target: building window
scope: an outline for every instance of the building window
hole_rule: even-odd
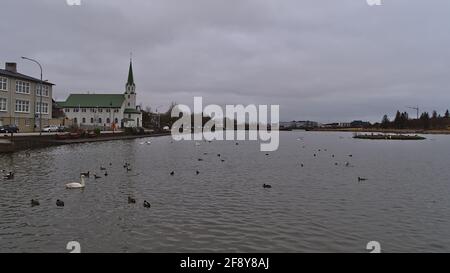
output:
[[[28,82],[20,81],[16,81],[16,93],[29,94],[30,94],[30,83]]]
[[[86,123],[86,117],[85,119],[83,116],[82,121],[83,124]]]
[[[130,99],[130,95],[128,95],[128,99]]]
[[[90,121],[92,125],[94,122],[94,118],[90,118],[92,119]]]
[[[128,106],[130,106],[130,103],[128,103]]]
[[[86,112],[88,110],[85,108],[81,108],[82,113],[83,112]]]
[[[92,113],[95,113],[95,108],[90,108],[90,112]]]
[[[28,113],[30,112],[29,107],[29,101],[23,100],[16,100],[15,111],[16,112]]]
[[[75,113],[79,112],[80,110],[80,108],[74,108],[73,111]]]
[[[110,124],[110,118],[107,118],[106,121],[107,124]]]
[[[110,113],[110,109],[108,107],[106,110],[107,113]]]
[[[5,98],[0,98],[0,111],[7,111],[7,99]]]
[[[102,121],[102,118],[99,118],[98,120],[98,124],[99,122],[101,125]]]
[[[102,113],[104,111],[102,110],[104,109],[100,108],[98,110],[99,113]]]
[[[48,114],[48,103],[44,103],[43,101],[42,106],[42,113],[44,114]],[[36,102],[36,113],[41,113],[40,104],[40,102]]]
[[[116,117],[114,122],[117,124],[118,122],[118,117],[117,119]]]
[[[119,109],[114,109],[114,113],[118,113],[119,111]]]
[[[131,114],[128,114],[128,118],[132,119],[131,118]]]
[[[36,94],[37,96],[41,96],[41,92],[43,97],[49,97],[49,86],[47,85],[43,85],[37,84],[36,89]],[[41,91],[42,88],[42,93]]]
[[[78,122],[77,118],[74,118],[73,120],[76,125]]]
[[[3,91],[8,91],[7,88],[7,78],[0,78],[0,90]]]
[[[71,112],[70,111],[70,108],[66,108],[65,111],[67,113]]]

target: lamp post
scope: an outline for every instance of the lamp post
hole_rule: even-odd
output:
[[[156,112],[158,116],[158,130],[159,132],[161,128],[159,127],[161,127],[160,122],[160,113],[158,112],[158,108],[163,107],[163,105],[158,106],[156,108]]]
[[[35,63],[39,66],[40,70],[40,81],[39,85],[40,89],[40,93],[39,112],[39,134],[41,137],[42,133],[42,94],[43,90],[42,85],[42,68],[41,64],[37,61],[33,59],[22,56],[21,58]],[[35,112],[34,114],[36,114]]]

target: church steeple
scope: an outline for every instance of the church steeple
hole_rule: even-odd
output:
[[[132,61],[130,58],[130,63],[128,77],[127,85],[134,85],[133,69],[132,68]]]
[[[129,93],[134,94],[135,92],[135,86],[133,73],[132,64],[132,59],[130,56],[130,63],[129,68],[128,79],[126,85],[126,92],[124,93]]]

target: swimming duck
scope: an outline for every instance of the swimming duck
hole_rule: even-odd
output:
[[[135,204],[136,202],[137,201],[133,198],[129,196],[128,197],[128,203],[131,204]]]
[[[145,200],[144,201],[143,206],[146,208],[150,208],[151,206],[151,204]]]
[[[56,202],[56,205],[59,207],[64,207],[64,202],[58,199]]]
[[[10,171],[9,173],[4,176],[4,178],[9,180],[14,178],[14,172],[12,172]]]
[[[267,184],[263,184],[263,188],[272,188],[272,186]]]
[[[40,204],[38,200],[36,200],[32,199],[31,202],[31,206],[34,207],[35,206],[39,206]]]

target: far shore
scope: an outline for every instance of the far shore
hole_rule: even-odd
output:
[[[312,129],[308,129],[308,131],[332,132],[343,132],[366,133],[375,133],[396,134],[440,134],[445,135],[450,134],[450,130],[427,130],[405,129],[385,129],[365,128],[316,128]]]

